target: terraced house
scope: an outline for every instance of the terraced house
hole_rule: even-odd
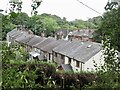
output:
[[[63,45],[65,46],[59,46],[53,49],[53,53],[55,62],[59,64],[68,64],[72,66],[73,71],[84,71],[82,70],[86,71],[86,70],[90,71],[95,70],[94,63],[93,64],[94,60],[97,64],[100,64],[102,61],[101,62],[102,58],[101,45],[97,43],[91,42],[80,42],[76,41],[78,42],[72,41],[74,42],[70,42],[66,44]]]
[[[94,41],[93,36],[95,30],[93,29],[78,29],[80,30],[75,30],[72,32],[68,34],[68,40],[72,40],[70,41],[74,40],[87,41]]]
[[[87,41],[73,40],[72,41],[68,40],[56,40],[56,39],[52,37],[48,37],[48,38],[35,35],[32,34],[24,30],[24,31],[17,29],[19,30],[15,30],[15,29],[13,30],[7,34],[7,41],[10,42],[16,43],[20,45],[24,46],[25,49],[30,55],[29,59],[31,60],[32,59],[42,60],[51,62],[55,62],[58,66],[58,70],[61,66],[65,71],[91,71],[95,70],[94,64],[94,60],[99,66],[102,61],[103,64],[102,57],[101,44],[93,42]],[[9,37],[11,38],[8,38]]]

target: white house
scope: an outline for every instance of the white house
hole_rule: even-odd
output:
[[[94,64],[93,60],[95,60],[95,61],[99,66],[102,61],[103,63],[102,58],[101,45],[99,43],[89,42],[70,42],[66,44],[62,47],[63,46],[59,46],[53,49],[54,58],[58,64],[70,64],[72,67],[73,71],[88,71],[86,70],[90,71],[95,70]]]
[[[19,43],[20,44],[24,44],[25,48],[27,48],[27,49],[33,57],[39,57],[37,58],[41,60],[45,59],[47,61],[53,61],[57,63],[59,65],[63,65],[61,66],[65,69],[69,67],[71,67],[73,71],[94,71],[95,69],[94,65],[97,64],[99,65],[103,63],[103,60],[101,48],[101,44],[93,42],[87,41],[88,42],[84,41],[85,42],[78,40],[71,41],[65,40],[57,40],[54,38],[44,38],[36,35],[30,34],[24,31],[18,30],[13,30],[7,34],[7,38],[8,42],[13,42],[15,41]],[[95,61],[95,64],[94,62],[92,61]]]

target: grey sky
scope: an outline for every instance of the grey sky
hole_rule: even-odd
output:
[[[62,18],[62,17],[66,17],[68,21],[69,20],[70,21],[76,19],[81,19],[85,20],[89,18],[96,17],[94,16],[99,16],[99,14],[91,10],[78,2],[77,1],[77,0],[43,0],[42,4],[41,5],[37,10],[38,10],[39,14],[46,13],[59,16]],[[108,0],[79,0],[80,1],[91,7],[99,12],[103,14],[103,12],[105,12],[104,8]],[[23,7],[22,11],[28,13],[26,14],[30,15],[32,9],[31,6],[32,0],[22,0],[23,2]],[[3,10],[9,9],[9,0],[0,0],[0,9],[5,9]]]

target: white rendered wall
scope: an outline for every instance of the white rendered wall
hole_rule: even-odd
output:
[[[76,67],[76,60],[71,59],[71,65],[74,72],[80,72],[81,70],[81,62],[79,62],[79,67],[80,68]]]
[[[65,56],[65,63],[63,64],[69,64],[68,61],[68,57]]]
[[[105,62],[103,62],[102,51],[101,51],[99,52],[94,56],[91,58],[86,62],[85,63],[83,67],[83,70],[86,71],[95,71],[96,67],[94,67],[95,64],[96,62],[97,66],[99,66]],[[94,64],[94,62],[95,60],[95,62]],[[94,61],[93,61],[93,60],[94,60]]]

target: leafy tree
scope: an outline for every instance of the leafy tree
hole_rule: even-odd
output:
[[[79,29],[86,28],[85,23],[83,20],[79,20],[75,19],[77,20],[72,21],[72,24],[76,27],[81,28]]]
[[[26,24],[25,21],[25,19],[29,19],[26,17],[24,17],[26,15],[21,13],[22,6],[22,2],[19,0],[10,0],[9,5],[10,3],[10,7],[11,6],[9,10],[10,10],[10,13],[7,15],[0,15],[2,18],[2,31],[0,32],[0,36],[2,40],[5,40],[6,39],[6,35],[9,31],[13,30],[14,27],[15,29],[16,25],[21,24]],[[22,17],[20,17],[21,15]]]
[[[56,64],[47,62],[37,61],[26,61],[26,58],[21,57],[17,58],[16,57],[24,54],[24,51],[20,49],[22,49],[22,47],[20,48],[19,46],[13,45],[11,47],[7,47],[7,43],[1,43],[2,45],[2,51],[1,49],[2,55],[2,60],[3,60],[2,64],[3,70],[2,75],[3,73],[2,84],[2,89],[9,89],[13,88],[14,89],[18,88],[23,89],[23,88],[38,89],[53,89],[51,88],[60,89],[80,89],[85,85],[91,83],[94,79],[95,75],[91,73],[83,73],[63,72],[56,72]],[[18,53],[19,51],[19,55],[17,55]]]
[[[53,34],[55,31],[55,30],[59,29],[57,22],[52,18],[46,18],[48,17],[44,18],[43,23],[44,27],[45,25],[46,32],[48,36]]]
[[[88,19],[88,22],[92,23],[93,25],[94,23],[94,28],[99,28],[99,27],[101,24],[102,17],[100,16],[96,16],[98,17],[95,17]]]
[[[30,18],[29,26],[32,30],[32,31],[36,33],[34,34],[40,35],[41,32],[45,32],[47,36],[49,36],[53,34],[55,30],[57,30],[59,27],[55,19],[54,19],[50,16],[46,14],[42,15],[44,14],[40,15],[35,15]]]
[[[2,25],[0,35],[1,40],[5,40],[6,38],[6,34],[10,31],[16,27],[16,25],[11,22],[8,15],[4,15],[0,14],[0,15],[2,18]]]
[[[102,19],[102,22],[99,29],[96,33],[97,35],[96,36],[98,37],[95,37],[97,41],[98,40],[103,39],[101,38],[105,36],[103,35],[107,35],[111,37],[111,43],[119,52],[120,50],[120,7],[117,9],[112,9],[112,10],[105,13]]]
[[[43,17],[42,19],[41,15],[35,15],[31,17],[30,18],[28,22],[28,28],[30,28],[36,35],[40,35],[41,32],[44,31],[45,27],[44,29],[43,21]]]
[[[118,51],[120,51],[120,46],[119,48],[120,43],[118,39],[119,39],[120,31],[119,26],[120,22],[119,18],[120,14],[120,7],[117,9],[113,9],[109,12],[107,12],[105,13],[103,18],[102,21],[101,26],[99,30],[100,33],[102,33],[103,50],[104,62],[104,64],[100,67],[98,67],[97,74],[97,79],[93,82],[91,86],[87,86],[86,89],[95,88],[98,90],[102,90],[110,88],[111,89],[120,89],[120,58],[118,56]]]
[[[92,82],[92,85],[89,85],[85,86],[85,90],[90,90],[88,89],[95,88],[97,90],[113,89],[117,89],[119,90],[120,88],[120,63],[119,59],[120,60],[118,56],[118,52],[117,52],[112,44],[111,39],[111,37],[106,35],[104,39],[103,40],[103,50],[104,60],[104,64],[102,66],[98,67],[96,65],[94,66],[98,68],[97,69],[96,76],[97,74],[96,80]]]
[[[26,61],[27,59],[26,57],[25,59],[25,54],[23,50],[22,49],[21,51],[22,47],[19,47],[15,45],[13,45],[10,47],[8,47],[6,42],[1,42],[0,44],[2,44],[2,49],[0,50],[2,58],[2,67],[3,71],[2,73],[3,79],[2,77],[2,82],[1,81],[0,83],[2,83],[2,90],[3,89],[9,89],[14,88],[12,89],[23,88],[40,88],[42,87],[41,84],[37,84],[37,82],[36,80],[38,80],[40,75],[42,75],[43,76],[43,74],[38,73],[40,72],[44,72],[44,78],[42,77],[45,83],[44,84],[44,88],[47,83],[46,80],[48,80],[48,79],[51,75],[51,74],[55,73],[55,69],[54,64],[52,64],[45,62],[38,62],[40,61],[34,62],[30,62]],[[23,57],[20,56],[23,55]],[[38,82],[42,82],[40,81],[38,81]],[[20,55],[17,55],[18,54]]]
[[[20,12],[22,13],[15,13],[13,16],[12,14],[10,18],[12,23],[16,25],[20,25],[25,26],[27,27],[29,22],[29,17],[26,13]]]

